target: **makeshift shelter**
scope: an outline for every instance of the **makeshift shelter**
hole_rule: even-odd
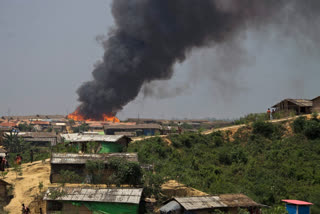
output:
[[[89,214],[93,213],[98,214],[98,213],[105,214],[116,214],[120,213],[133,214],[139,213],[139,206],[141,199],[143,189],[133,189],[125,188],[127,189],[115,188],[116,189],[108,188],[78,187],[65,187],[63,188],[49,188],[44,196],[44,200],[47,201],[47,214],[59,213],[80,214]]]
[[[56,135],[55,133],[43,132],[20,132],[19,131],[18,136],[23,138],[25,142],[31,142],[31,146],[32,145],[39,147],[47,147],[54,146],[61,141],[61,140],[60,136]]]
[[[289,214],[309,214],[311,213],[310,208],[311,205],[313,205],[312,203],[298,200],[291,200],[285,199],[287,200],[281,200],[286,203],[286,210],[287,210]]]
[[[315,112],[320,113],[320,96],[317,97],[313,99],[312,100],[313,104],[312,108],[312,112]]]
[[[286,99],[282,101],[271,107],[274,108],[275,108],[276,112],[280,111],[289,112],[291,111],[294,112],[299,115],[300,114],[310,114],[312,111],[313,102],[311,100],[303,99]]]
[[[137,137],[142,135],[149,136],[155,135],[157,132],[160,133],[162,128],[161,127],[159,124],[138,124],[136,125],[106,125],[104,126],[105,134],[112,135],[113,135],[117,132],[135,132]]]
[[[61,171],[66,170],[74,172],[85,180],[86,172],[85,173],[86,168],[85,166],[88,161],[102,161],[105,165],[103,172],[103,176],[106,177],[110,176],[112,174],[112,170],[108,166],[108,161],[112,158],[122,158],[128,161],[133,162],[138,162],[138,158],[137,153],[119,153],[97,154],[86,154],[64,153],[52,153],[51,159],[50,164],[51,162],[51,168],[50,179],[51,183],[57,183],[61,182],[62,177],[61,176]]]
[[[233,214],[237,214],[240,207],[247,210],[252,214],[256,214],[260,213],[260,208],[264,206],[255,202],[248,197],[242,194],[223,194],[225,195],[209,196],[187,197],[176,197],[168,201],[164,206],[160,208],[160,214],[177,213],[182,213],[191,212],[195,214],[200,213],[211,213],[215,210],[219,210],[223,212]]]
[[[78,133],[74,134],[61,134],[61,137],[64,138],[65,142],[68,142],[81,148],[81,152],[85,152],[88,143],[91,142],[95,142],[99,144],[99,145],[96,152],[101,153],[114,153],[126,151],[128,145],[131,140],[130,138],[123,135],[104,135],[94,134],[88,135],[90,134],[83,134]]]

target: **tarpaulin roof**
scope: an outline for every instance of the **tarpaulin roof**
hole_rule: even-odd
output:
[[[298,200],[292,200],[286,199],[281,201],[283,201],[283,202],[291,204],[300,205],[314,205],[312,203]]]

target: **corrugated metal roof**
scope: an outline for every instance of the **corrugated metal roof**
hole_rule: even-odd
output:
[[[138,162],[138,157],[137,153],[118,153],[98,154],[85,154],[65,153],[52,153],[51,160],[51,164],[84,164],[89,160],[101,160],[107,163],[109,159],[114,157],[127,159],[125,160],[133,162]]]
[[[105,124],[104,129],[127,129],[125,130],[134,129],[161,129],[161,125],[157,124],[139,124],[135,125],[106,125]]]
[[[194,210],[205,209],[216,208],[227,207],[227,205],[221,202],[219,197],[217,196],[201,196],[199,197],[188,197],[174,198],[184,209],[189,210]]]
[[[43,199],[43,200],[70,201],[80,201],[95,202],[118,203],[135,204],[139,204],[140,202],[143,189],[142,188],[136,189],[98,189],[87,187],[80,188],[76,187],[71,187],[57,188],[53,187],[48,189]],[[59,191],[64,195],[55,199],[50,198],[50,194],[54,191]]]
[[[260,207],[265,206],[255,202],[251,199],[245,195],[241,194],[221,194],[223,195],[212,196],[208,196],[186,197],[177,197],[172,200],[174,200],[178,202],[185,210],[193,210],[210,209],[214,208],[231,207]]]
[[[61,138],[62,136],[66,141],[75,142],[116,142],[126,136],[123,135],[97,135],[93,134],[91,135],[85,134],[85,135],[78,133],[74,133],[76,134],[61,134]]]

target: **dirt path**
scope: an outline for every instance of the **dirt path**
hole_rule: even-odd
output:
[[[232,132],[233,133],[235,133],[239,128],[247,126],[245,125],[247,124],[243,124],[241,125],[237,125],[220,128],[216,128],[209,130],[203,131],[202,134],[207,135],[212,133],[216,131],[228,131],[228,130]],[[170,145],[168,141],[166,140],[168,136],[169,135],[162,135],[158,136],[152,136],[140,137],[136,137],[132,138],[133,142],[139,141],[155,137],[159,137],[164,138],[164,140],[168,142],[169,146]],[[281,119],[273,120],[272,120],[268,122],[275,123],[287,121],[290,121],[295,119],[299,117],[300,116],[293,116],[295,117],[290,117]],[[306,115],[307,118],[311,118],[311,115]]]
[[[42,161],[38,161],[31,163],[22,164],[22,168],[23,176],[18,176],[17,180],[15,172],[10,169],[10,171],[6,177],[5,181],[9,183],[14,185],[14,197],[11,201],[10,204],[5,207],[5,210],[12,214],[21,214],[21,206],[23,202],[27,207],[33,200],[33,196],[39,193],[39,189],[38,188],[39,182],[43,182],[44,187],[47,187],[51,181],[49,181],[50,169],[49,158],[43,164]]]

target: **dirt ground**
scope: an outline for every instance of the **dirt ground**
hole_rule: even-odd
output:
[[[39,194],[39,182],[43,182],[43,186],[46,187],[49,185],[50,168],[49,159],[48,159],[43,163],[42,161],[38,161],[31,163],[22,164],[22,176],[18,176],[16,179],[16,173],[11,169],[4,180],[9,183],[14,185],[14,198],[10,202],[4,209],[11,214],[21,214],[21,210],[23,202],[27,207],[33,200],[33,196]],[[32,213],[37,213],[32,211],[34,210],[30,209]]]

